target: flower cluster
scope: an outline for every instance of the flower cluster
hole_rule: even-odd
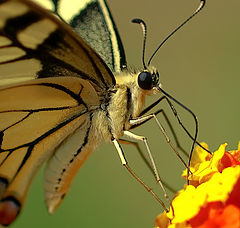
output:
[[[163,228],[216,228],[240,228],[240,143],[237,151],[226,151],[226,144],[223,144],[212,155],[202,148],[198,146],[194,152],[193,155],[190,166],[189,185],[186,185],[177,195],[172,202],[172,209],[167,213],[160,214],[156,219],[156,227]],[[183,173],[183,177],[187,178],[187,169]],[[202,144],[203,148],[207,148],[207,144]]]

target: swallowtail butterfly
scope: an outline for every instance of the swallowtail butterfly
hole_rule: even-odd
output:
[[[35,2],[28,0],[0,0],[0,200],[0,224],[9,225],[16,218],[24,203],[31,182],[38,169],[47,161],[44,180],[45,199],[49,212],[53,213],[68,191],[74,177],[91,152],[102,142],[110,142],[116,147],[123,165],[134,175],[128,166],[119,142],[120,138],[124,135],[143,141],[148,149],[146,138],[132,134],[129,130],[156,116],[145,115],[153,106],[144,110],[144,101],[146,96],[163,92],[160,86],[158,72],[153,68],[148,66],[141,72],[135,73],[126,71],[127,66],[122,43],[106,2],[102,0],[75,0],[73,5],[69,6],[68,0],[39,0]],[[38,5],[39,1],[44,7]],[[167,98],[165,93],[162,98]],[[196,11],[197,13],[204,4]]]

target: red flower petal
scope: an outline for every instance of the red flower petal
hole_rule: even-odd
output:
[[[230,204],[234,205],[240,209],[240,199],[239,195],[240,189],[240,179],[238,179],[238,180],[234,186],[232,191],[230,195],[229,196],[228,200],[226,202],[227,205]]]
[[[210,220],[211,220],[210,218],[216,215],[221,212],[223,206],[222,202],[210,202],[212,203],[208,203],[206,207],[201,208],[199,212],[195,217],[190,220],[190,224],[192,228],[197,228],[195,227],[202,228],[208,228],[212,227],[213,228],[215,227]]]
[[[218,166],[219,172],[222,172],[222,170],[228,167],[232,167],[238,165],[240,165],[240,161],[238,160],[237,159],[237,155],[236,157],[229,153],[230,152],[225,152],[221,160],[221,165],[219,168]]]
[[[221,202],[213,202],[208,204],[206,207],[201,209],[199,213],[194,218],[190,220],[190,224],[192,228],[239,228],[240,226],[240,212],[239,208],[233,205],[223,206],[225,205]]]

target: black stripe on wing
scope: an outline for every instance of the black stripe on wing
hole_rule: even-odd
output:
[[[74,161],[78,156],[87,144],[88,143],[90,130],[91,129],[93,116],[92,113],[90,113],[89,118],[90,123],[89,124],[88,128],[87,128],[85,136],[83,142],[78,150],[74,153],[72,157],[69,161],[67,166],[69,167]],[[59,185],[61,183],[63,174],[67,171],[67,167],[66,167],[62,169],[61,173],[61,177],[59,177],[58,182]],[[54,189],[57,190],[58,190],[58,188]]]
[[[0,0],[0,4],[7,2],[9,0]]]
[[[102,58],[113,72],[118,72],[123,69],[126,65],[126,59],[124,49],[118,31],[111,14],[107,5],[105,1],[104,2],[109,14],[109,21],[113,27],[116,38],[117,39],[113,41],[114,38],[111,36],[110,29],[107,23],[105,17],[108,15],[104,15],[103,11],[98,1],[92,1],[83,9],[79,13],[79,14],[74,16],[69,23],[77,32],[83,38],[88,42],[91,46]],[[113,48],[115,41],[117,45],[116,49]],[[119,56],[119,60],[115,59],[115,55]]]
[[[28,147],[28,152],[25,157],[29,157],[33,150],[35,145],[36,145],[44,139],[51,135],[62,128],[63,127],[70,123],[74,120],[78,118],[87,113],[89,112],[87,111],[83,111],[83,112],[76,114],[64,121],[60,123],[53,128],[43,134],[31,142],[24,144],[18,146],[14,148],[5,150],[5,149],[0,148],[0,153],[9,152],[5,159],[1,162],[0,167],[8,157],[17,150],[21,148]],[[4,138],[4,133],[2,130],[0,133],[0,143],[1,141],[0,147],[2,146],[3,136]],[[22,162],[21,168],[23,166],[27,159],[24,159]]]
[[[62,48],[63,46],[67,48],[72,49],[68,45],[63,39],[64,35],[61,30],[57,30],[51,34],[36,50],[37,53],[36,58],[41,58],[41,62],[44,62],[43,67],[43,69],[39,72],[38,73],[38,78],[52,77],[51,76],[51,75],[62,76],[68,75],[75,76],[73,75],[79,76],[84,79],[86,79],[98,86],[101,87],[101,85],[98,81],[91,77],[83,71],[82,71],[67,63],[56,58],[51,55],[45,55],[45,53],[50,53],[55,50]],[[99,78],[106,88],[108,88],[108,86],[104,80],[103,76],[101,72],[98,68],[96,64],[90,54],[86,51],[82,45],[81,47],[89,58],[94,69]],[[41,55],[42,51],[44,55]],[[43,52],[44,48],[46,50]]]
[[[25,63],[27,68],[27,62],[23,60],[32,60],[36,61],[29,63],[37,66],[28,72],[32,73],[34,78],[39,78],[57,76],[74,76],[89,80],[98,91],[98,88],[107,89],[115,85],[115,79],[111,72],[99,56],[84,42],[65,25],[52,15],[46,11],[40,8],[29,8],[34,10],[26,12],[22,15],[7,19],[4,27],[0,29],[0,35],[7,37],[12,42],[11,45],[0,47],[6,49],[12,47],[16,47],[25,52],[22,56],[16,57],[6,61],[0,61],[0,65],[12,63]],[[33,29],[32,38],[26,31],[41,23],[44,23],[47,19],[50,27],[45,29],[42,26],[43,37],[38,37],[37,31]],[[22,77],[27,74],[27,69],[22,69]],[[9,67],[13,67],[16,65],[9,65]],[[21,34],[24,40],[21,40]],[[2,77],[1,72],[0,75]]]
[[[37,146],[42,141],[53,134],[72,122],[72,121],[76,120],[82,116],[87,114],[87,112],[83,112],[75,115],[71,117],[59,124],[54,128],[48,131],[27,145],[22,145],[21,148],[25,149],[24,156],[19,160],[15,162],[15,164],[13,176],[4,177],[0,177],[0,194],[1,202],[0,200],[1,207],[1,217],[0,215],[1,224],[5,225],[9,225],[16,217],[20,211],[27,191],[29,187],[29,182],[32,178],[36,171],[32,171],[32,165],[30,160],[35,156],[41,156],[37,153],[41,152]],[[12,160],[16,154],[14,152],[18,153],[18,148],[15,148],[2,153],[7,153],[5,157],[0,164],[0,168],[4,166],[4,162],[8,162],[8,159]],[[41,165],[44,160],[42,156],[36,165],[33,166],[37,169]],[[4,175],[4,171],[9,171],[3,168],[1,175]],[[84,120],[79,127],[85,124]],[[13,184],[15,189],[13,193],[12,186]],[[5,209],[10,213],[5,214]],[[83,117],[85,120],[89,118],[89,117]],[[2,142],[2,136],[0,140]],[[19,155],[17,159],[20,159]],[[16,188],[20,186],[20,189]]]
[[[33,12],[29,11],[27,13],[17,17],[8,19],[4,28],[5,35],[6,35],[11,38],[11,40],[17,43],[18,42],[16,38],[16,37],[18,33],[19,32],[23,30],[35,22],[39,21],[42,18],[38,15],[37,15]]]
[[[55,12],[60,18],[64,20],[72,26],[75,30],[101,57],[108,66],[113,72],[118,72],[125,68],[127,63],[123,46],[120,36],[106,1],[102,0],[101,1],[96,0],[92,0],[87,3],[84,8],[80,8],[78,14],[73,14],[70,20],[64,17],[59,9],[60,1],[58,0],[52,0],[55,8]]]
[[[115,33],[117,40],[118,47],[119,51],[120,59],[120,64],[121,70],[122,70],[127,67],[126,55],[125,54],[124,47],[122,42],[116,25],[114,21],[113,17],[109,8],[108,5],[105,0],[104,1],[106,6],[110,17],[110,19],[112,23]],[[116,69],[115,70],[116,72]]]
[[[25,29],[32,24],[41,20],[41,17],[33,12],[28,12],[28,13],[18,17],[8,20],[3,30],[3,34],[11,40],[13,44],[7,47],[13,46],[12,47],[16,46],[19,47],[27,53],[26,55],[8,62],[13,62],[28,59],[34,58],[40,60],[42,65],[43,69],[36,73],[38,78],[42,78],[54,76],[63,76],[67,75],[76,76],[81,76],[81,78],[89,80],[95,84],[100,87],[100,85],[96,79],[88,77],[88,75],[65,62],[58,59],[50,54],[51,51],[62,47],[60,46],[67,46],[63,39],[64,34],[61,30],[57,30],[51,33],[51,35],[41,44],[34,50],[25,47],[19,42],[17,38],[17,34],[21,31]],[[93,60],[92,64],[98,73],[99,77],[106,87],[107,87],[102,76],[101,72],[99,72]],[[6,62],[1,63],[5,64]]]

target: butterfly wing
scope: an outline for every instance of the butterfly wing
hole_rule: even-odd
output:
[[[40,0],[35,0],[54,12],[58,15],[65,21],[74,28],[74,29],[101,57],[111,70],[113,72],[119,72],[126,67],[126,59],[123,46],[117,29],[108,6],[104,0],[85,0],[81,1],[75,0],[68,1],[70,0],[45,0],[44,2]]]
[[[57,146],[61,152],[62,142],[72,135],[77,130],[82,132],[78,139],[78,144],[69,145],[66,151],[68,156],[62,158],[61,162],[51,165],[51,170],[47,169],[46,173],[50,173],[53,179],[53,172],[56,180],[62,176],[57,173],[58,169],[69,171],[71,167],[62,164],[69,163],[71,155],[73,159],[77,151],[82,145],[82,141],[90,135],[87,132],[91,125],[91,120],[89,110],[90,106],[99,104],[99,98],[90,83],[79,78],[69,77],[52,78],[33,80],[26,83],[0,89],[0,126],[1,132],[0,165],[0,179],[1,205],[7,208],[14,203],[14,211],[19,211],[24,202],[31,181],[36,172],[45,160],[52,156],[55,160],[57,152],[53,155]],[[50,182],[48,177],[44,179],[47,187],[55,184],[55,182]],[[52,206],[48,199],[48,207]],[[0,216],[0,222],[5,221]],[[87,101],[91,98],[91,104]],[[71,178],[70,178],[68,185],[69,188]],[[62,184],[58,181],[58,185]],[[69,176],[72,173],[68,172]],[[8,222],[3,224],[10,224]]]
[[[45,180],[46,200],[51,213],[61,201],[68,190],[74,175],[93,148],[95,142],[90,140],[94,133],[91,127],[92,111],[101,105],[99,100],[103,100],[107,90],[115,85],[115,79],[107,66],[94,50],[90,47],[67,26],[47,11],[27,0],[2,0],[0,4],[0,129],[0,222],[6,225],[11,223],[15,218],[24,202],[31,181],[35,173],[44,161],[50,157],[45,174]]]

